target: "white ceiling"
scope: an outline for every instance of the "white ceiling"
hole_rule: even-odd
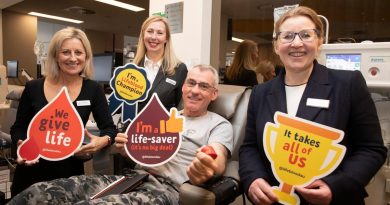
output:
[[[149,4],[149,0],[122,0],[120,1],[144,8],[146,9],[144,11],[136,12],[131,11],[90,0],[26,0],[8,7],[4,9],[19,13],[26,14],[32,11],[69,18],[71,18],[84,21],[85,22],[76,26],[86,29],[89,29],[133,36],[139,36],[139,29],[142,23],[148,17]],[[59,23],[59,21],[48,20],[43,18],[39,20]],[[59,24],[65,24],[67,23],[61,22]],[[5,0],[0,0],[1,3]]]
[[[233,20],[233,35],[237,37],[248,38],[256,41],[260,43],[265,42],[270,42],[273,28],[273,9],[280,6],[296,4],[305,5],[315,9],[318,13],[327,17],[330,23],[330,42],[335,42],[339,38],[348,38],[352,37],[359,41],[367,40],[380,41],[390,41],[390,12],[387,11],[390,7],[390,0],[221,0],[222,4],[221,7],[222,13]],[[140,12],[134,12],[111,6],[90,0],[0,0],[0,8],[6,8],[3,10],[11,10],[15,12],[26,13],[33,11],[83,20],[86,22],[79,26],[84,28],[121,34],[132,36],[138,36],[141,25],[144,19],[148,16],[149,4],[149,0],[119,0],[121,1],[145,8],[145,10]],[[86,14],[92,10],[95,14]]]

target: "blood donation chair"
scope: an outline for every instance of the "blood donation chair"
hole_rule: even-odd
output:
[[[23,90],[21,86],[14,89],[9,89],[12,91],[8,93],[8,87],[7,89],[7,93],[5,98],[5,102],[0,103],[0,171],[1,175],[0,186],[0,204],[5,204],[10,197],[10,186],[12,179],[12,175],[14,167],[14,163],[16,148],[12,148],[12,142],[10,134],[10,128],[13,124],[15,120],[20,97]]]
[[[234,201],[234,204],[241,204],[242,200],[245,200],[243,192],[240,189],[238,171],[238,154],[239,148],[242,143],[245,134],[245,130],[248,102],[251,91],[248,87],[218,84],[219,96],[216,101],[215,101],[210,104],[209,110],[219,114],[229,120],[233,126],[234,138],[234,148],[227,165],[227,168],[222,179],[213,183],[210,187],[205,188],[192,185],[189,183],[184,183],[180,188],[180,196],[179,203],[185,205],[200,205],[228,204]],[[242,196],[236,199],[240,194]]]
[[[7,101],[3,104],[0,105],[0,144],[2,147],[6,147],[10,146],[11,142],[11,138],[9,134],[10,133],[10,129],[13,124],[15,120],[20,98],[23,91],[23,87],[17,87],[12,90],[6,95],[6,99]]]
[[[1,104],[5,102],[6,100],[6,96],[8,92],[8,86],[7,71],[5,66],[4,65],[0,65],[0,102]]]
[[[234,141],[234,149],[228,162],[226,170],[222,179],[221,178],[215,179],[210,187],[201,187],[192,185],[189,183],[184,183],[180,188],[180,196],[179,203],[185,205],[201,205],[228,204],[233,201],[236,204],[243,204],[241,203],[245,198],[241,191],[239,186],[238,165],[238,150],[244,138],[248,103],[251,91],[248,87],[218,84],[219,95],[217,99],[209,105],[209,110],[214,112],[224,117],[230,121],[233,127]],[[123,167],[115,161],[114,168],[112,168],[114,159],[112,157],[115,152],[112,145],[109,149],[98,151],[105,154],[98,154],[97,152],[93,158],[93,173],[108,174],[120,174],[120,171]],[[233,200],[240,195],[242,195],[236,201]],[[129,163],[128,161],[121,163]],[[212,188],[214,192],[210,191]]]

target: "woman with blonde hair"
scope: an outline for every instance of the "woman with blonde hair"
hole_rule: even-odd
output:
[[[268,81],[272,79],[276,76],[275,70],[275,66],[274,65],[271,61],[265,60],[263,60],[256,66],[257,80],[259,83],[263,83]]]
[[[86,35],[82,30],[72,27],[67,27],[55,33],[49,45],[45,73],[45,77],[40,79],[29,81],[26,85],[20,100],[15,122],[11,129],[11,133],[13,144],[15,148],[21,144],[27,137],[27,132],[29,124],[33,117],[57,95],[63,87],[67,88],[70,97],[85,127],[91,113],[92,113],[100,131],[100,136],[96,136],[85,130],[85,137],[90,142],[77,150],[74,156],[58,161],[50,161],[42,159],[38,161],[27,161],[18,157],[11,190],[12,197],[32,184],[38,182],[84,174],[84,165],[85,157],[109,145],[113,142],[117,132],[111,116],[108,111],[108,104],[103,91],[100,85],[94,81],[90,80],[93,74],[92,55],[92,48]]]
[[[170,28],[167,20],[165,17],[157,16],[151,16],[143,22],[140,33],[136,55],[133,62],[139,66],[144,67],[146,71],[148,80],[149,80],[152,86],[149,93],[157,93],[159,98],[162,103],[168,110],[173,107],[177,107],[181,101],[182,93],[181,89],[187,74],[187,66],[179,60],[174,53]],[[149,94],[148,99],[138,104],[139,111],[147,104],[152,94]]]
[[[254,41],[250,40],[243,40],[237,48],[234,57],[233,61],[231,65],[228,69],[224,77],[224,83],[232,85],[253,86],[258,84],[255,71],[254,72],[258,59],[258,49],[257,45]]]

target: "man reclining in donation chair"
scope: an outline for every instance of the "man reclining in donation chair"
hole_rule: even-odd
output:
[[[65,204],[95,204],[104,203],[133,204],[133,203],[140,204],[146,203],[153,204],[179,204],[179,189],[180,185],[188,180],[195,185],[201,185],[210,179],[217,175],[222,175],[226,167],[226,161],[233,149],[233,130],[231,124],[224,118],[214,113],[207,110],[209,103],[217,98],[218,94],[217,86],[218,82],[218,73],[213,67],[206,65],[198,65],[189,70],[184,84],[182,88],[184,107],[182,114],[185,120],[181,146],[176,155],[168,162],[162,165],[153,167],[142,167],[138,165],[131,171],[131,174],[138,173],[138,174],[149,173],[148,179],[129,193],[110,195],[94,199],[91,199],[91,197],[121,177],[116,175],[87,175],[76,176],[65,179],[59,179],[48,182],[36,183],[13,198],[9,204],[44,204],[48,203]],[[128,142],[127,135],[120,133],[115,139],[117,151],[123,155],[127,156],[124,149],[125,144]],[[210,145],[216,152],[209,155],[200,150],[206,146],[203,145]]]

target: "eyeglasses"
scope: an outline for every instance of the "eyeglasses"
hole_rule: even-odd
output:
[[[316,29],[305,29],[298,32],[286,31],[278,32],[276,35],[276,40],[279,36],[280,38],[280,42],[284,44],[293,42],[296,36],[298,35],[300,39],[304,42],[310,42],[314,40],[316,36],[320,35],[319,34],[319,31]]]
[[[185,82],[186,86],[192,88],[196,86],[197,84],[202,91],[207,91],[215,88],[209,84],[205,82],[196,82],[196,81],[191,79],[187,79]]]

